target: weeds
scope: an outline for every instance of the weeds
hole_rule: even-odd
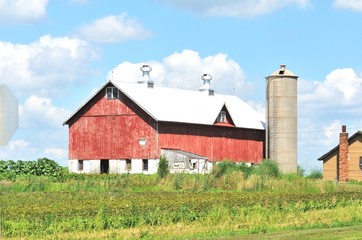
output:
[[[219,164],[213,173],[204,175],[192,174],[169,174],[162,178],[157,175],[104,175],[64,174],[61,180],[48,176],[18,176],[14,179],[0,181],[1,230],[4,237],[24,238],[29,236],[39,238],[65,233],[93,231],[97,232],[115,229],[142,229],[134,236],[140,238],[152,238],[152,233],[148,229],[155,227],[177,225],[189,226],[194,225],[214,227],[228,226],[238,232],[253,233],[261,233],[279,229],[303,227],[310,228],[321,225],[326,226],[340,226],[346,223],[353,225],[362,224],[362,185],[357,183],[340,184],[330,181],[323,181],[316,178],[304,177],[300,174],[280,174],[273,162],[266,162],[258,166],[237,165],[232,163]]]

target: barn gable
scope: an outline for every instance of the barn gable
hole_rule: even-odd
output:
[[[136,156],[139,158],[154,158],[157,154],[157,150],[155,142],[156,127],[155,120],[146,113],[136,104],[120,91],[117,95],[111,98],[107,95],[107,91],[115,86],[111,82],[102,87],[99,91],[80,108],[63,124],[69,125],[69,159],[105,159],[130,158]],[[147,141],[147,149],[139,142]],[[128,132],[134,133],[130,137]]]
[[[235,127],[235,125],[226,106],[224,105],[220,111],[217,117],[214,122],[214,125],[223,126]]]
[[[110,82],[108,82],[104,85],[94,94],[82,105],[66,120],[64,121],[63,125],[71,125],[78,119],[82,116],[105,115],[130,114],[149,115],[143,108],[139,106],[131,100],[126,95]],[[115,88],[116,92],[112,93],[112,97],[109,97],[109,93],[108,90]],[[125,104],[120,104],[119,100],[120,101]]]

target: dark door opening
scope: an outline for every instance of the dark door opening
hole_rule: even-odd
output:
[[[101,175],[102,174],[108,174],[109,172],[109,160],[107,159],[101,159],[100,164]]]

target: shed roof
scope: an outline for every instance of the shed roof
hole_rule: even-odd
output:
[[[203,156],[193,153],[178,149],[163,148],[160,150],[167,151],[183,155],[191,159],[208,159],[207,157]]]
[[[223,107],[226,107],[236,127],[243,128],[256,129],[265,130],[265,124],[260,118],[256,111],[238,97],[229,95],[214,94],[214,96],[209,96],[203,92],[163,87],[155,86],[152,88],[147,87],[147,84],[143,84],[115,81],[109,81],[117,88],[157,121],[177,122],[197,124],[213,125]],[[65,124],[88,102],[93,98],[93,97],[84,104],[63,123]],[[106,83],[98,92],[102,90],[107,85]]]
[[[329,156],[335,151],[339,149],[339,143],[337,146],[333,148],[325,154],[319,158],[318,159],[319,161],[323,160],[327,157]],[[352,135],[352,136],[348,138],[348,144],[350,144],[354,139],[355,138],[360,135],[362,135],[362,131],[357,131],[357,132]]]

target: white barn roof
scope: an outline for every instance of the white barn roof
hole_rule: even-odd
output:
[[[258,113],[247,104],[239,98],[235,96],[216,94],[210,96],[202,92],[154,86],[153,88],[148,88],[146,84],[129,83],[114,81],[109,81],[157,121],[179,122],[196,124],[213,125],[223,107],[226,107],[236,127],[243,128],[256,129],[265,130],[265,125],[259,117]]]

